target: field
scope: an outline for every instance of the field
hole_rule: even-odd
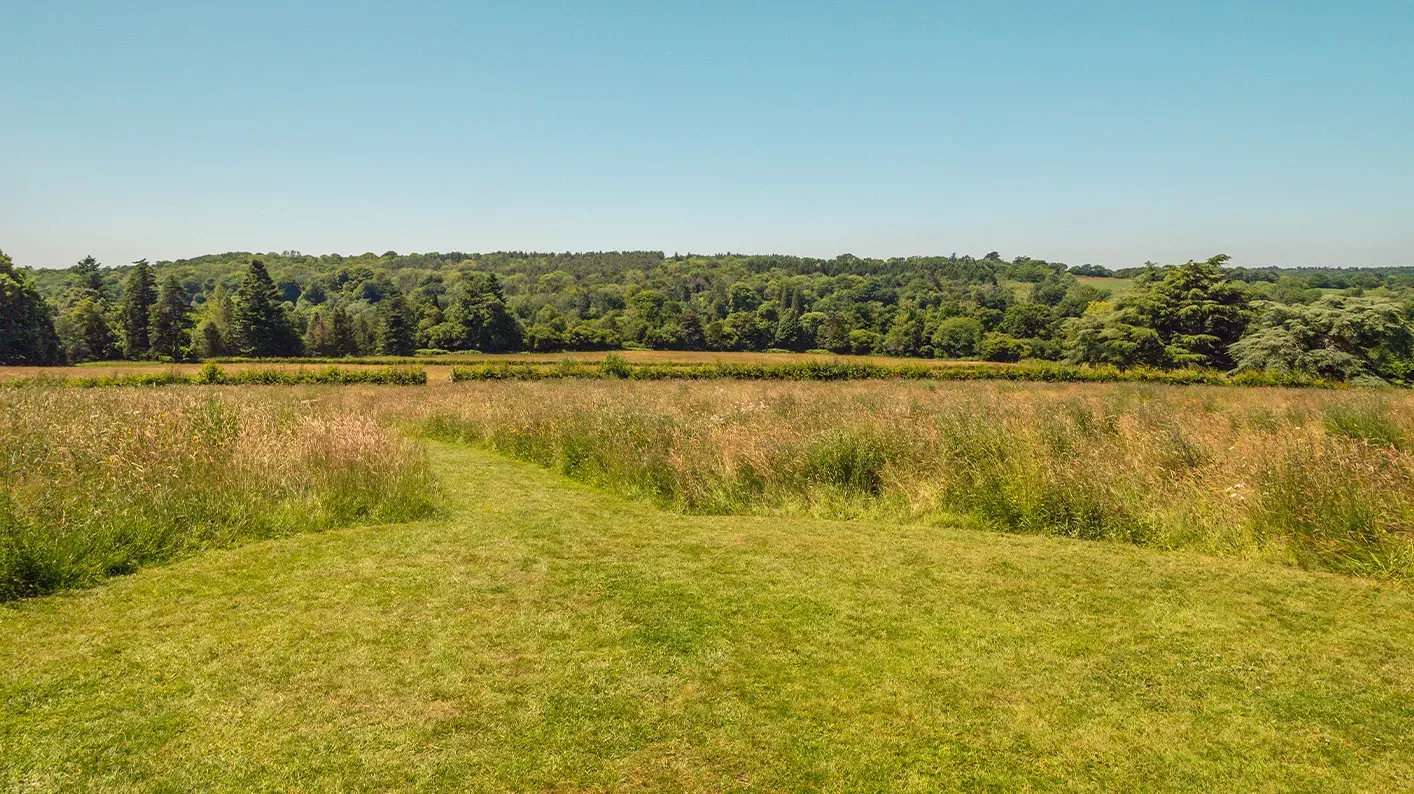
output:
[[[1114,298],[1134,289],[1134,279],[1091,276],[1076,276],[1077,282],[1098,288],[1109,290]]]
[[[354,370],[379,368],[394,365],[415,365],[427,369],[430,381],[447,380],[454,365],[515,364],[601,363],[612,354],[633,365],[648,364],[691,365],[696,364],[777,364],[789,362],[835,362],[886,366],[904,363],[929,366],[947,366],[969,363],[953,360],[925,359],[903,359],[879,356],[838,355],[831,353],[775,353],[621,350],[606,352],[519,353],[506,354],[456,353],[412,358],[380,357],[316,360],[264,361],[228,360],[218,364],[224,371],[241,372],[257,369],[295,372],[317,370],[331,365]],[[86,363],[75,367],[0,367],[0,383],[43,377],[58,379],[89,378],[172,373],[195,376],[203,365],[194,363],[163,363],[128,361]]]
[[[987,382],[487,381],[456,383],[433,376],[426,386],[176,386],[82,390],[39,387],[0,391],[0,578],[10,589],[0,610],[0,791],[1045,790],[1397,791],[1414,787],[1414,595],[1407,584],[1414,565],[1414,397],[1403,391]]]

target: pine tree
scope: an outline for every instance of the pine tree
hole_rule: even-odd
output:
[[[119,312],[119,320],[123,343],[124,358],[135,359],[148,356],[150,347],[149,332],[150,311],[157,298],[153,273],[146,259],[141,259],[133,263],[134,267],[125,280]]]
[[[107,298],[104,289],[104,283],[99,264],[92,256],[88,255],[71,268],[70,288],[64,303],[65,310],[85,297],[95,297],[102,303],[106,304]]]
[[[378,332],[377,343],[378,352],[384,355],[407,356],[412,355],[416,348],[415,336],[417,319],[405,297],[400,294],[395,294],[383,303]]]
[[[149,314],[149,329],[150,351],[153,356],[177,360],[184,358],[189,344],[192,325],[190,304],[185,290],[175,274],[169,273],[163,280]]]
[[[297,355],[299,351],[299,340],[286,314],[277,288],[261,261],[257,259],[252,261],[245,277],[236,294],[232,329],[239,352],[244,356],[261,357]]]
[[[336,306],[331,313],[330,318],[333,352],[334,356],[344,356],[355,355],[359,353],[359,344],[352,320],[345,309],[341,306]]]
[[[25,273],[15,269],[10,258],[0,251],[0,364],[13,365],[45,365],[61,363],[59,342],[51,312]]]
[[[92,256],[87,256],[73,267],[69,291],[64,300],[64,310],[56,322],[56,330],[66,357],[72,363],[113,358],[117,353],[116,340],[108,318],[109,308],[99,264]]]

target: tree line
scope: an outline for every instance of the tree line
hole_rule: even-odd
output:
[[[1114,271],[1095,265],[1072,266],[1023,256],[1005,260],[999,253],[887,259],[675,254],[652,252],[442,254],[314,256],[288,251],[261,255],[234,253],[105,269],[89,256],[67,270],[24,270],[0,259],[5,362],[58,363],[123,358],[177,361],[216,357],[411,355],[419,351],[545,352],[631,348],[699,350],[784,350],[1014,361],[1029,359],[1136,366],[1299,372],[1325,378],[1408,381],[1414,272],[1409,269],[1248,269],[1231,267],[1227,258]]]

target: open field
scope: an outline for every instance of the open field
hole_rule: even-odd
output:
[[[546,382],[474,386],[418,401],[424,429],[438,437],[470,440],[577,478],[689,512],[761,514],[842,518],[861,516],[908,522],[969,523],[1016,531],[1113,540],[1384,576],[1414,574],[1414,397],[1405,392],[1287,390],[1129,385],[893,382],[801,383],[718,382],[703,384]]]
[[[1095,543],[863,521],[681,516],[567,483],[558,476],[473,449],[433,446],[432,462],[443,483],[448,513],[438,521],[304,535],[214,552],[68,596],[25,601],[0,612],[0,788],[19,791],[607,791],[936,791],[940,790],[1397,791],[1414,786],[1414,634],[1407,630],[1414,599],[1403,586],[1261,564]]]
[[[1076,282],[1098,288],[1110,290],[1112,297],[1118,297],[1132,290],[1136,284],[1133,279],[1091,276],[1076,276]]]
[[[316,386],[33,389],[0,391],[4,542],[65,577],[25,580],[35,565],[11,566],[24,595],[77,586],[85,589],[0,603],[0,790],[27,791],[818,791],[1056,790],[1393,791],[1414,787],[1414,595],[1408,584],[1414,505],[1414,396],[1402,391],[1260,389],[1111,384],[566,380],[456,383],[436,379],[424,387]]]
[[[956,360],[927,359],[804,353],[775,353],[627,350],[598,352],[524,353],[500,354],[458,353],[413,358],[389,356],[339,359],[247,360],[221,360],[220,368],[232,372],[265,369],[298,371],[323,369],[331,364],[350,369],[378,368],[401,364],[427,367],[430,380],[447,380],[452,365],[513,363],[552,364],[568,361],[591,364],[602,362],[612,354],[632,364],[776,364],[792,362],[838,362],[850,364],[947,366],[970,363]],[[174,373],[195,376],[203,365],[198,363],[169,363],[134,361],[87,362],[73,367],[0,366],[0,381],[40,377],[69,378]]]

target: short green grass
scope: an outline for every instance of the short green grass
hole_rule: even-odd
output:
[[[449,509],[435,521],[296,536],[207,554],[81,591],[0,607],[0,789],[8,791],[1028,791],[1393,791],[1414,788],[1414,594],[1404,585],[1110,544],[881,523],[679,516],[579,486],[537,468],[464,447],[432,445]]]

